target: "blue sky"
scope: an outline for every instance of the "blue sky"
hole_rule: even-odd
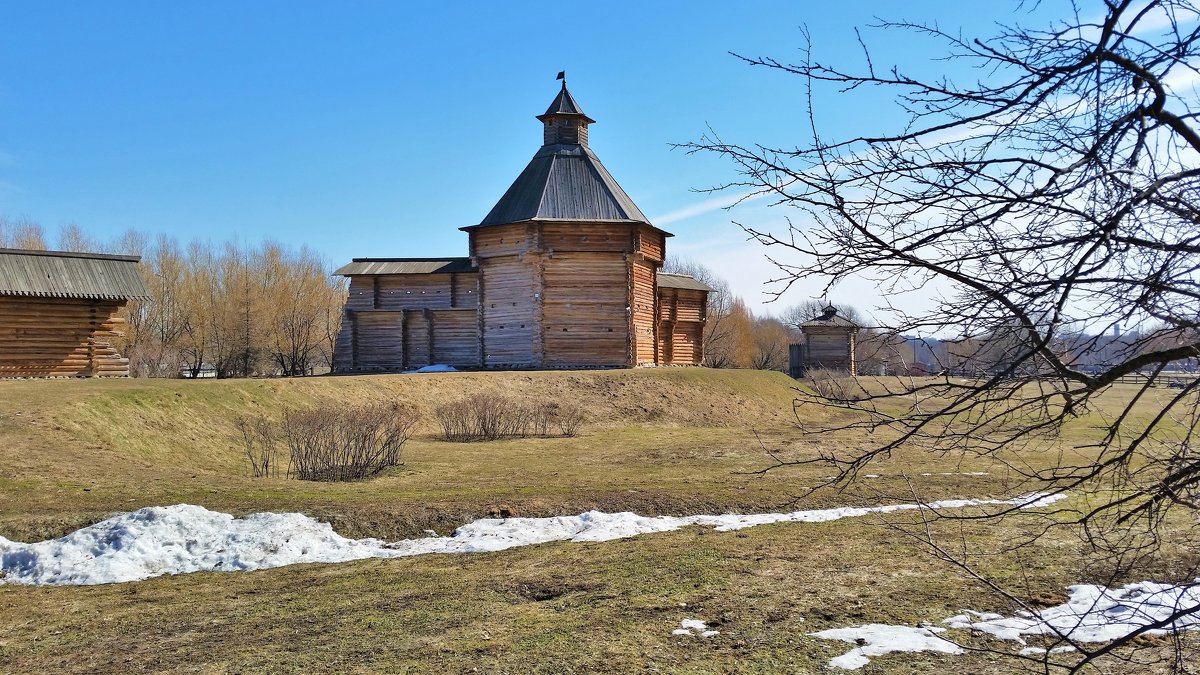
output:
[[[799,78],[745,66],[727,52],[797,59],[801,25],[809,28],[818,60],[853,65],[863,62],[853,31],[878,17],[936,22],[972,34],[990,35],[993,21],[1039,23],[1014,2],[643,2],[638,3],[164,2],[9,2],[0,35],[0,216],[33,218],[51,233],[73,221],[96,238],[113,239],[126,229],[213,241],[274,239],[319,250],[333,267],[357,256],[466,255],[466,237],[457,228],[479,222],[541,144],[540,114],[556,93],[555,73],[565,68],[574,97],[598,123],[591,128],[591,147],[650,219],[676,235],[668,246],[716,270],[758,311],[772,311],[761,286],[773,270],[730,220],[769,225],[785,215],[756,202],[727,212],[697,190],[733,178],[732,168],[717,157],[686,155],[669,144],[696,140],[710,127],[730,141],[784,146],[805,140],[804,95]],[[878,130],[903,120],[885,100],[827,94],[817,101],[823,131],[831,135]],[[866,31],[876,65],[901,62],[932,73],[951,66],[903,36]],[[869,309],[866,287],[846,289],[852,303]],[[820,289],[796,288],[782,302],[797,302]]]

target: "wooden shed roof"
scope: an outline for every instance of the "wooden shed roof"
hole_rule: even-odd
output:
[[[648,220],[588,147],[575,144],[557,144],[543,146],[493,208],[477,227],[541,220],[552,221],[620,222],[649,224]]]
[[[90,253],[12,249],[0,249],[0,295],[85,299],[116,300],[148,299],[149,295],[138,269],[139,257]]]
[[[471,273],[479,271],[466,256],[452,258],[355,258],[349,263],[336,270],[333,274],[344,276],[367,275]]]
[[[801,329],[810,328],[842,328],[856,330],[860,327],[857,324],[844,317],[837,314],[836,308],[832,306],[825,307],[823,314],[801,324]]]
[[[715,290],[695,278],[688,275],[659,272],[657,275],[657,287],[662,288],[671,288],[685,290],[695,290],[700,291],[711,292]]]

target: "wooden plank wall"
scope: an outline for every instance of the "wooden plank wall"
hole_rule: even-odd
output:
[[[549,223],[542,225],[541,244],[545,250],[559,252],[631,252],[632,244],[629,225],[617,225],[574,223]]]
[[[628,303],[628,269],[624,253],[593,251],[556,252],[544,264],[544,287],[542,309],[544,336],[544,365],[556,367],[609,366],[631,366]]]
[[[629,273],[631,280],[631,295],[630,302],[633,336],[634,356],[638,365],[656,363],[656,310],[657,296],[655,282],[657,266],[655,262],[634,258],[629,262]]]
[[[432,325],[433,363],[452,365],[456,367],[480,367],[481,363],[477,309],[473,308],[432,310]]]
[[[471,256],[482,259],[500,256],[520,255],[534,249],[538,246],[536,225],[516,224],[483,228],[469,232]]]
[[[540,285],[541,255],[531,254],[495,257],[480,261],[480,286],[482,351],[485,367],[531,367],[539,364],[541,352],[541,332],[537,327],[539,310],[533,297]]]
[[[480,367],[478,320],[479,276],[476,272],[450,274],[363,275],[351,277],[349,293],[335,347],[334,372],[372,372],[410,370],[434,363],[442,363],[460,368]]]
[[[700,365],[703,361],[703,334],[706,318],[706,293],[694,290],[667,288],[659,288],[658,292],[659,298],[657,355],[662,365]]]
[[[828,328],[813,327],[804,329],[806,360],[806,368],[812,369],[821,368],[848,371],[854,374],[854,341],[849,330],[834,327]]]
[[[480,270],[477,274],[439,275],[381,275],[352,278],[346,316],[337,342],[336,368],[341,371],[370,368],[414,368],[432,362],[495,368],[629,366],[658,363],[667,343],[687,343],[676,362],[698,363],[702,353],[703,293],[685,291],[672,295],[675,311],[684,313],[663,327],[655,281],[665,253],[665,236],[654,228],[620,223],[527,223],[470,230],[470,251]],[[365,317],[378,311],[402,311],[399,320]],[[391,347],[382,346],[390,330]],[[479,308],[474,318],[468,308]]]
[[[125,320],[115,315],[125,302],[38,298],[9,296],[0,298],[0,377],[128,377],[130,363],[114,349],[108,340],[120,336]]]
[[[352,319],[355,328],[353,337],[354,369],[360,371],[395,371],[404,369],[404,346],[402,338],[403,332],[404,312],[399,310],[363,310],[353,312]]]
[[[665,234],[646,226],[640,226],[635,233],[636,239],[636,246],[635,251],[642,254],[648,259],[660,263],[664,262],[665,256]]]

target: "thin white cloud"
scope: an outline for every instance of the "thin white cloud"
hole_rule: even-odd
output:
[[[760,199],[766,195],[753,191],[743,193],[721,194],[687,206],[657,216],[650,219],[656,226],[661,226],[690,219],[699,216],[721,210],[728,209],[735,205],[753,201]]]

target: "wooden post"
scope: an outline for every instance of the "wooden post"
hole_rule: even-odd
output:
[[[408,338],[407,321],[409,310],[401,310],[400,331],[401,349],[400,370],[409,370],[408,366],[410,362],[411,345]]]
[[[99,328],[97,320],[97,306],[94,302],[89,304],[89,313],[90,317],[89,326],[89,331],[87,341],[87,358],[86,375],[90,377],[95,376],[97,371],[97,365],[95,360],[96,342],[96,332]]]
[[[421,310],[426,322],[427,357],[428,365],[433,365],[436,361],[434,351],[434,316],[432,310],[426,308]]]
[[[351,335],[351,362],[350,366],[352,371],[357,371],[359,366],[358,349],[358,327],[357,314],[352,310],[346,309],[346,314],[350,323]]]

